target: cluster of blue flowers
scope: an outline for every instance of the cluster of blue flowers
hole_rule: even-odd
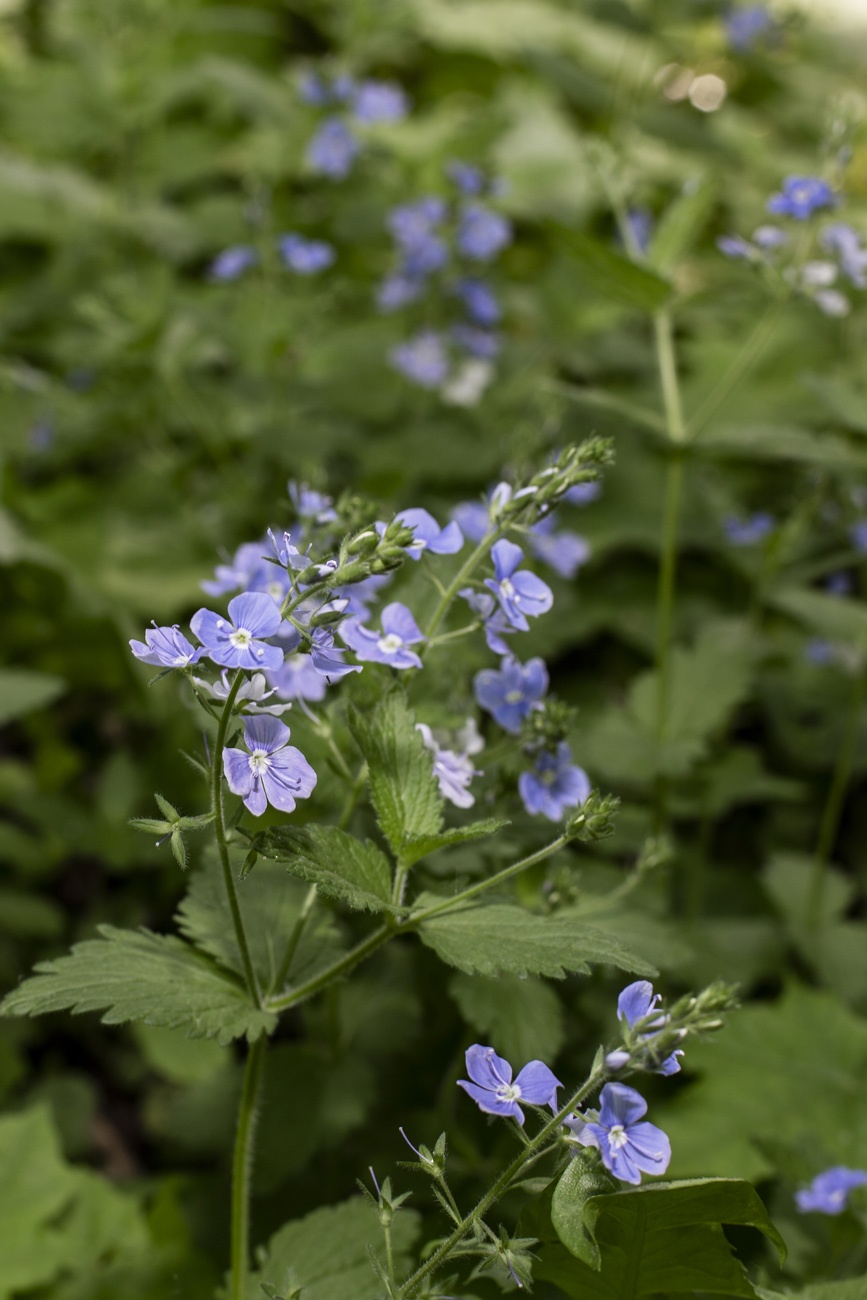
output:
[[[830,1215],[839,1215],[847,1208],[849,1195],[855,1188],[867,1185],[867,1171],[853,1169],[843,1166],[836,1166],[826,1170],[815,1177],[808,1187],[798,1190],[794,1196],[798,1210],[803,1213],[818,1212]]]
[[[478,401],[493,374],[492,363],[501,346],[495,328],[502,318],[502,308],[492,285],[479,272],[494,262],[513,239],[509,220],[483,200],[499,191],[478,167],[456,160],[445,169],[457,192],[456,201],[432,194],[394,208],[387,221],[395,246],[395,266],[378,288],[377,303],[381,312],[393,312],[423,300],[436,282],[441,300],[460,309],[458,315],[447,329],[423,328],[390,352],[391,364],[411,381],[424,388],[439,389],[445,400],[457,405],[471,405]]]
[[[833,317],[846,316],[852,308],[849,297],[836,286],[841,279],[858,289],[867,288],[867,253],[855,228],[841,222],[830,222],[820,229],[818,239],[824,257],[812,258],[802,264],[792,260],[792,241],[788,232],[779,226],[766,224],[759,226],[748,240],[739,235],[726,235],[717,239],[717,246],[727,257],[744,260],[778,273],[798,293],[811,299],[824,314]],[[781,190],[767,201],[767,210],[775,216],[803,222],[818,212],[836,207],[839,198],[828,182],[818,177],[790,176],[783,183]]]
[[[599,1109],[571,1113],[564,1119],[565,1140],[576,1147],[596,1147],[604,1167],[621,1181],[638,1186],[642,1173],[662,1175],[670,1163],[671,1151],[667,1134],[644,1119],[648,1104],[636,1090],[620,1082],[607,1082],[601,1090]],[[476,1044],[467,1050],[465,1060],[469,1079],[457,1081],[484,1113],[516,1120],[522,1127],[526,1119],[522,1105],[545,1107],[558,1114],[558,1089],[564,1086],[541,1060],[530,1061],[513,1079],[513,1068],[490,1047]],[[677,1052],[658,1065],[653,1055],[652,1042],[669,1021],[647,981],[637,981],[622,991],[618,1001],[618,1014],[622,1022],[639,1028],[638,1040],[641,1046],[638,1053],[622,1049],[607,1056],[606,1066],[614,1072],[628,1065],[670,1075],[680,1069]]]
[[[306,276],[316,275],[333,265],[336,255],[334,247],[325,241],[309,238],[297,232],[287,232],[277,238],[276,247],[284,266],[293,273]],[[254,247],[247,245],[237,245],[226,249],[212,262],[209,272],[210,280],[224,282],[238,279],[259,262],[259,254]]]
[[[339,75],[329,79],[312,72],[303,77],[299,86],[299,95],[303,102],[327,113],[307,146],[306,161],[311,171],[335,181],[341,181],[348,176],[364,144],[357,129],[377,124],[398,122],[406,116],[410,107],[407,95],[397,83],[372,80],[357,81],[348,75]]]

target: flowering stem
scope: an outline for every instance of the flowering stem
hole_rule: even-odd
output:
[[[473,1211],[463,1219],[453,1232],[431,1256],[401,1287],[399,1293],[400,1297],[409,1297],[415,1292],[423,1279],[450,1255],[453,1249],[501,1196],[506,1192],[516,1176],[522,1172],[529,1159],[534,1157],[557,1132],[569,1114],[591,1093],[602,1083],[605,1077],[604,1068],[597,1068],[552,1120],[548,1122],[498,1178],[477,1204]]]
[[[861,725],[867,687],[867,664],[862,664],[854,681],[845,730],[822,815],[804,916],[804,924],[811,928],[819,928],[825,869],[836,840],[846,791],[850,780]]]
[[[266,1010],[279,1013],[305,1000],[328,986],[336,980],[346,974],[375,951],[397,932],[398,928],[393,924],[386,924],[374,931],[337,961],[304,984],[277,998],[269,999],[266,1005]]]
[[[239,668],[233,681],[219,721],[211,770],[211,810],[214,814],[215,832],[235,934],[242,960],[248,990],[257,1007],[261,1008],[262,1001],[251,958],[238,899],[236,886],[229,857],[225,829],[223,807],[222,753],[234,704],[243,679],[243,671]]]
[[[432,916],[448,910],[519,874],[549,857],[570,842],[571,836],[562,835],[535,853],[464,890],[459,893],[415,914],[405,922],[401,923],[399,929],[403,930],[413,927]]]
[[[246,1063],[233,1159],[231,1219],[231,1300],[246,1300],[249,1244],[249,1208],[251,1184],[253,1144],[257,1117],[257,1102],[268,1039],[263,1033],[249,1049]]]
[[[432,639],[456,594],[488,550],[496,540],[501,530],[501,528],[490,528],[462,566],[453,580],[444,591],[427,628],[425,634],[428,641]]]
[[[282,962],[276,978],[273,984],[273,992],[279,992],[285,983],[291,964],[296,952],[311,911],[317,899],[318,893],[316,885],[311,885],[308,890],[286,948]]]
[[[720,379],[689,420],[687,432],[689,437],[694,437],[707,425],[747,371],[755,362],[769,341],[788,298],[788,294],[770,303],[744,344]]]
[[[360,766],[346,799],[337,824],[338,829],[344,830],[348,824],[367,779],[368,773],[368,765],[365,760]]]

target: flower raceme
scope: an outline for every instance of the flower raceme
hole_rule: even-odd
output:
[[[247,809],[256,816],[262,815],[269,803],[280,811],[291,813],[295,809],[296,799],[309,797],[317,782],[316,773],[298,749],[288,745],[291,730],[278,719],[270,716],[256,716],[245,721],[244,740],[249,752],[229,747],[223,749],[223,768],[230,791],[241,796]]]
[[[543,1062],[536,1060],[526,1064],[513,1081],[513,1067],[505,1060],[497,1056],[493,1048],[475,1044],[466,1051],[465,1061],[470,1080],[458,1080],[458,1086],[464,1089],[484,1113],[504,1117],[514,1117],[521,1126],[524,1122],[524,1113],[519,1103],[550,1107],[556,1114],[557,1106],[557,1089],[563,1086]]]
[[[642,1120],[647,1110],[647,1103],[636,1090],[621,1083],[614,1082],[604,1085],[600,1096],[598,1119],[585,1120],[583,1116],[573,1115],[566,1120],[566,1127],[581,1146],[593,1146],[599,1150],[603,1165],[619,1179],[634,1185],[640,1184],[642,1172],[659,1175],[666,1171],[671,1157],[670,1143],[666,1134],[656,1126]]]

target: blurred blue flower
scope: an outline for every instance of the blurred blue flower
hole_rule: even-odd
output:
[[[451,518],[458,523],[465,537],[472,541],[477,543],[481,541],[488,529],[490,521],[488,507],[481,502],[464,502],[457,505],[451,510]]]
[[[776,527],[776,521],[772,515],[767,512],[758,512],[745,520],[741,520],[734,516],[727,517],[723,522],[723,528],[728,539],[733,545],[746,547],[755,545],[764,539]]]
[[[752,5],[747,7],[732,10],[725,20],[726,33],[731,48],[740,53],[746,53],[764,36],[771,32],[775,25],[771,14],[762,5]]]
[[[427,196],[418,200],[393,208],[388,217],[387,224],[401,250],[403,260],[399,273],[412,278],[416,278],[430,274],[444,266],[448,258],[448,249],[444,241],[437,232],[446,215],[447,209],[445,201],[435,196]]]
[[[198,610],[191,620],[191,630],[204,645],[211,660],[221,666],[271,670],[278,668],[283,659],[283,651],[278,647],[266,644],[266,638],[272,637],[279,631],[282,621],[279,609],[272,597],[264,593],[248,592],[233,598],[228,604],[228,620],[204,608]]]
[[[585,1121],[580,1115],[566,1120],[566,1127],[572,1130],[578,1142],[585,1146],[594,1146],[600,1151],[603,1165],[619,1179],[634,1185],[641,1184],[641,1171],[652,1174],[662,1174],[667,1169],[671,1155],[669,1139],[659,1128],[647,1122],[640,1122],[647,1111],[647,1104],[637,1091],[621,1083],[613,1082],[605,1085],[600,1095],[601,1104],[597,1121]]]
[[[329,117],[323,121],[309,143],[305,155],[308,165],[315,173],[326,176],[334,180],[342,180],[348,175],[360,148],[360,143],[340,117]]]
[[[267,549],[265,542],[243,543],[237,550],[230,564],[216,566],[214,580],[204,580],[199,584],[207,594],[214,596],[222,595],[242,588],[246,590],[253,575],[262,563],[262,557]]]
[[[764,224],[758,227],[753,232],[752,239],[755,245],[764,250],[773,250],[784,246],[790,242],[789,234],[776,226]]]
[[[394,347],[388,355],[392,366],[413,382],[424,388],[436,388],[448,377],[449,361],[442,335],[432,330],[426,330],[419,333],[405,343]]]
[[[528,541],[535,557],[550,565],[564,579],[571,580],[590,556],[591,550],[589,544],[583,537],[569,530],[555,531],[557,523],[555,514],[548,514],[530,528]]]
[[[804,647],[804,656],[807,661],[819,666],[823,666],[833,663],[837,657],[837,653],[832,643],[823,638],[811,638]]]
[[[652,984],[647,979],[632,983],[622,990],[618,999],[617,1009],[618,1019],[625,1020],[630,1028],[658,1010],[660,999],[658,994],[654,995]],[[677,1058],[684,1053],[679,1049],[673,1052],[655,1068],[655,1072],[665,1076],[669,1076],[680,1071],[681,1067]],[[650,1046],[666,1022],[668,1018],[660,1011],[647,1027],[649,1031],[641,1036],[643,1042]]]
[[[733,259],[751,259],[757,251],[752,244],[741,236],[737,235],[727,236],[719,236],[716,240],[717,248],[726,256]]]
[[[382,632],[362,626],[358,618],[350,618],[340,625],[339,634],[344,643],[355,652],[358,659],[367,662],[379,662],[397,669],[423,666],[421,659],[410,647],[427,639],[420,631],[409,609],[399,602],[392,602],[383,609],[381,619]]]
[[[355,88],[352,106],[355,117],[360,122],[369,124],[400,121],[407,115],[410,106],[408,98],[403,89],[396,83],[371,80],[362,82]]]
[[[465,323],[458,323],[452,327],[451,335],[456,344],[472,356],[488,360],[495,358],[500,350],[500,338],[495,334]]]
[[[846,1209],[850,1192],[857,1187],[867,1184],[867,1171],[853,1169],[843,1166],[837,1166],[828,1169],[815,1177],[807,1188],[798,1190],[794,1195],[799,1212],[819,1212],[831,1215],[840,1214]]]
[[[628,209],[626,218],[632,237],[637,247],[642,253],[646,253],[649,247],[654,227],[654,221],[653,216],[649,209],[642,207]]]
[[[860,520],[851,526],[849,533],[852,544],[856,551],[862,554],[867,553],[867,520]]]
[[[424,744],[432,756],[433,768],[440,794],[456,806],[467,809],[475,804],[474,796],[468,790],[473,777],[483,775],[472,763],[470,756],[485,746],[474,725],[463,729],[462,735],[467,743],[461,751],[441,747],[427,724],[418,723],[415,728],[421,733]]]
[[[848,596],[852,590],[852,577],[847,571],[839,571],[828,576],[825,581],[824,586],[826,591],[833,595],[842,596]]]
[[[422,508],[409,508],[398,513],[394,518],[413,530],[413,542],[406,547],[407,555],[414,560],[419,560],[424,550],[429,550],[436,554],[454,554],[464,546],[464,537],[457,523],[451,520],[442,530],[431,514]],[[376,524],[381,536],[385,530],[386,524]]]
[[[471,203],[464,206],[461,212],[456,238],[457,248],[468,258],[481,261],[492,261],[512,240],[512,228],[510,222],[503,216],[477,203]]]
[[[179,625],[158,627],[154,622],[153,631],[149,629],[145,631],[146,644],[136,640],[130,640],[129,644],[135,657],[145,663],[170,668],[179,668],[196,663],[207,652],[203,647],[195,648],[179,630]]]
[[[862,247],[858,233],[850,226],[844,223],[833,223],[824,227],[819,240],[825,250],[838,256],[842,271],[857,288],[867,288],[867,251]]]
[[[254,248],[244,245],[227,248],[216,257],[209,268],[209,276],[211,280],[225,282],[238,278],[258,262],[258,254]]]
[[[484,1113],[504,1117],[513,1117],[523,1126],[524,1114],[519,1104],[522,1100],[527,1104],[552,1107],[556,1114],[557,1104],[557,1090],[563,1085],[543,1062],[536,1060],[525,1065],[516,1078],[512,1080],[513,1069],[506,1060],[497,1056],[493,1048],[475,1044],[465,1053],[466,1070],[472,1082],[461,1080],[457,1081]]]
[[[242,683],[235,696],[235,708],[247,716],[254,716],[258,714],[268,714],[279,716],[291,708],[291,703],[266,705],[260,702],[268,699],[276,693],[274,689],[266,691],[266,675],[257,671],[247,680]],[[213,682],[198,678],[194,674],[192,679],[200,693],[225,703],[232,689],[233,685],[227,669],[223,669],[218,679]]]
[[[332,498],[290,478],[287,485],[287,491],[298,515],[303,520],[312,522],[317,525],[323,525],[337,520],[337,513],[333,506]]]
[[[567,503],[577,506],[584,506],[598,499],[602,489],[601,484],[597,480],[584,483],[575,484],[566,491],[562,499]]]
[[[452,160],[445,164],[445,173],[461,192],[468,195],[477,195],[483,192],[485,185],[485,175],[480,167],[460,160]]]
[[[268,681],[281,699],[290,700],[300,699],[318,702],[325,697],[327,686],[326,678],[315,669],[310,654],[288,654],[278,669],[267,674]]]
[[[524,555],[521,548],[502,538],[492,548],[491,555],[495,569],[495,578],[485,580],[485,584],[496,596],[506,616],[515,628],[522,631],[529,630],[527,616],[536,617],[548,611],[553,603],[553,595],[547,585],[529,570],[516,570]]]
[[[514,734],[520,731],[522,721],[532,711],[540,707],[540,702],[547,692],[549,679],[545,661],[538,657],[522,664],[512,656],[503,659],[499,670],[486,669],[476,673],[473,684],[475,697],[481,708],[490,713],[503,729]]]
[[[325,241],[309,239],[298,233],[290,232],[278,237],[277,243],[285,265],[291,270],[299,274],[308,275],[316,274],[332,265],[335,259],[335,249]]]
[[[319,75],[313,72],[306,72],[301,75],[298,84],[298,95],[302,102],[317,107],[324,106],[330,102],[331,97],[328,85]]]
[[[502,311],[496,296],[490,286],[485,281],[465,276],[455,285],[455,292],[462,302],[470,318],[478,325],[489,326],[497,324],[501,318]]]
[[[379,311],[388,312],[398,310],[421,297],[426,289],[426,282],[422,277],[410,275],[403,270],[385,276],[377,291],[376,300]]]
[[[572,762],[571,750],[567,742],[560,742],[555,753],[543,751],[539,756],[533,769],[520,774],[518,781],[518,790],[526,811],[532,815],[544,815],[553,821],[561,821],[567,809],[580,806],[584,803],[590,792],[590,783],[586,773]]]
[[[771,196],[767,203],[767,210],[776,215],[789,216],[798,220],[806,220],[816,211],[824,207],[833,207],[836,201],[833,190],[827,182],[818,177],[789,176],[784,180],[781,192]]]
[[[307,798],[317,783],[316,773],[298,749],[288,745],[291,730],[278,719],[270,716],[256,716],[245,721],[244,740],[249,753],[233,748],[224,748],[222,757],[225,776],[231,792],[241,796],[246,807],[256,816],[262,815],[269,803],[283,812],[293,812],[297,798]]]

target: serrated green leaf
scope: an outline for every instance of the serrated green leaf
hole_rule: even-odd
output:
[[[33,711],[51,703],[66,690],[66,683],[57,676],[25,669],[3,668],[0,672],[0,726]]]
[[[649,261],[653,268],[666,275],[672,272],[684,255],[688,253],[708,222],[717,199],[718,187],[714,180],[706,179],[686,193],[678,197],[665,211],[654,232],[649,251]]]
[[[106,925],[99,927],[100,938],[76,944],[69,955],[37,965],[36,974],[26,979],[0,1003],[0,1015],[34,1015],[69,1009],[75,1014],[103,1009],[102,1023],[118,1024],[133,1020],[168,1027],[183,1027],[191,1037],[216,1037],[222,1044],[244,1035],[251,1041],[273,1028],[277,1018],[256,1008],[239,982],[218,969],[212,962],[175,936],[160,936],[145,930],[125,931]]]
[[[468,904],[435,915],[418,926],[421,939],[445,962],[467,973],[494,976],[502,973],[519,975],[536,974],[562,979],[567,972],[589,973],[590,963],[608,963],[631,972],[648,975],[657,973],[644,960],[631,952],[616,937],[582,924],[566,911],[549,916],[540,916],[510,904],[497,903]],[[416,901],[420,911],[443,900],[428,894]]]
[[[380,826],[394,853],[399,857],[404,847],[413,841],[438,836],[442,821],[442,802],[434,775],[431,756],[415,726],[415,717],[409,708],[402,688],[394,687],[370,714],[353,707],[349,719],[352,733],[368,765],[371,796]]]
[[[499,1052],[509,1060],[523,1063],[532,1059],[540,1059],[552,1063],[563,1046],[564,1036],[563,1009],[557,993],[545,982],[537,978],[504,975],[494,979],[457,973],[449,982],[449,993],[456,1002],[464,1019],[479,1036],[481,1041],[496,1042]]]
[[[700,431],[691,445],[691,454],[748,461],[784,461],[821,466],[831,470],[864,469],[867,465],[867,454],[862,450],[851,446],[844,439],[825,432],[820,434],[808,429],[791,426],[754,425],[741,423],[730,425],[711,425]]]
[[[535,1276],[555,1283],[571,1296],[589,1300],[631,1300],[638,1295],[701,1291],[754,1298],[755,1291],[725,1237],[722,1224],[750,1226],[763,1233],[785,1259],[785,1245],[754,1188],[743,1180],[705,1179],[657,1184],[587,1196],[573,1167],[566,1171],[552,1198],[552,1224],[562,1243],[542,1246]]]
[[[628,306],[652,313],[663,307],[672,297],[672,288],[667,282],[651,271],[632,262],[608,246],[581,232],[571,231],[560,233],[560,242],[576,261],[582,276],[592,288],[603,296]]]
[[[551,1226],[559,1239],[571,1253],[597,1272],[601,1266],[601,1256],[599,1244],[585,1222],[584,1211],[587,1203],[591,1198],[616,1191],[619,1186],[607,1171],[598,1165],[588,1167],[582,1159],[574,1159],[554,1186],[550,1201]]]
[[[306,1300],[379,1300],[380,1287],[368,1256],[368,1247],[372,1246],[378,1258],[383,1255],[382,1232],[375,1209],[363,1198],[355,1197],[336,1206],[317,1209],[303,1218],[286,1223],[270,1240],[261,1270],[250,1281],[247,1300],[261,1299],[260,1282],[270,1284],[280,1291],[291,1268]],[[392,1225],[392,1245],[397,1269],[403,1272],[410,1266],[409,1252],[418,1235],[421,1217],[415,1211],[403,1209],[396,1215]]]
[[[401,853],[401,860],[404,866],[411,866],[424,857],[443,848],[490,836],[511,823],[506,820],[490,818],[471,823],[465,826],[451,828],[436,835],[412,840],[405,845]]]
[[[256,871],[237,881],[238,899],[255,973],[263,990],[271,990],[297,922],[307,893],[307,887],[290,877],[282,866],[262,862]],[[178,909],[177,920],[181,932],[230,971],[243,978],[244,964],[236,941],[230,908],[220,866],[215,855],[193,876],[186,896]],[[340,950],[334,918],[320,910],[308,921],[295,951],[287,977],[290,983],[312,978],[318,970],[331,962]],[[235,862],[236,877],[241,864]]]
[[[861,1276],[840,1281],[812,1283],[797,1292],[788,1291],[782,1292],[761,1287],[755,1288],[762,1300],[867,1300],[867,1274]]]
[[[370,841],[362,841],[336,827],[307,825],[303,827],[281,827],[267,832],[260,842],[259,852],[265,857],[283,863],[291,873],[315,884],[325,894],[339,899],[354,908],[375,911],[397,911],[391,900],[392,877],[389,862],[381,851]]]
[[[769,593],[766,600],[774,608],[788,614],[821,635],[830,639],[851,642],[857,645],[867,643],[867,604],[840,596],[836,596],[813,590],[796,588],[780,588]]]

